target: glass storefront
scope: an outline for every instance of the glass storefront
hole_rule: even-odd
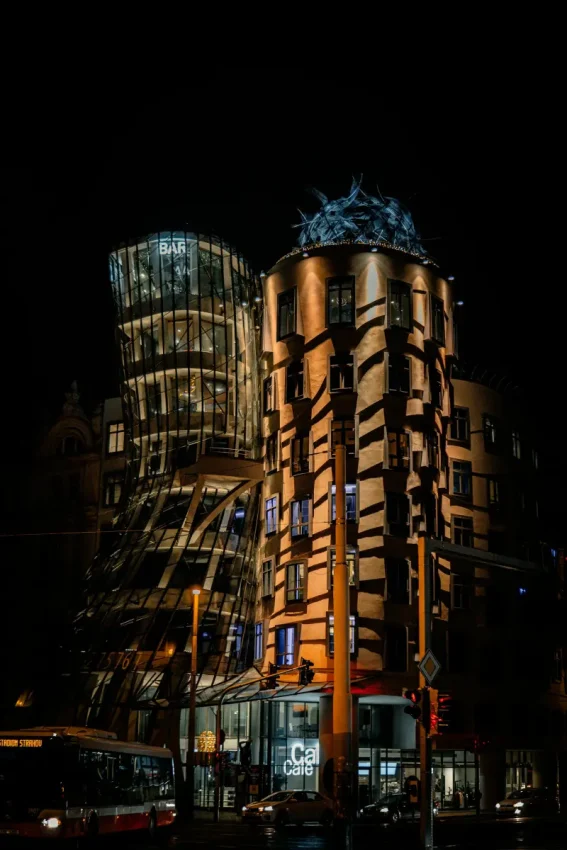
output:
[[[272,704],[272,726],[273,732],[271,749],[272,791],[285,790],[289,788],[305,790],[317,790],[319,769],[319,703],[292,702],[285,703]]]
[[[506,795],[514,791],[533,786],[533,770],[534,754],[530,751],[516,751],[506,751]]]

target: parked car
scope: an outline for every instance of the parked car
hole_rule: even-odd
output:
[[[324,825],[331,825],[333,818],[332,802],[316,791],[297,791],[289,790],[274,793],[260,801],[246,805],[242,809],[243,822],[252,823],[271,823],[277,826],[284,826],[288,824],[300,825],[307,822],[318,822]]]
[[[547,788],[535,789],[531,788],[511,792],[508,797],[496,804],[496,810],[499,815],[512,816],[518,817],[536,815],[554,814],[558,812],[558,805],[556,797]]]
[[[375,803],[369,804],[359,811],[359,817],[360,821],[374,823],[378,822],[395,824],[401,820],[416,819],[420,818],[420,812],[419,807],[409,803],[408,798],[405,793],[387,795],[383,797]],[[438,808],[434,805],[434,815],[438,814]]]

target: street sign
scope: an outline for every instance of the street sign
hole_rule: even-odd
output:
[[[418,668],[426,680],[427,684],[431,686],[440,669],[441,665],[431,650],[428,649],[418,666]]]

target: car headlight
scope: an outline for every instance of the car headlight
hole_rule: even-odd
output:
[[[388,811],[389,811],[387,807],[383,807],[381,808],[380,809],[380,813],[388,813]]]
[[[501,808],[501,804],[499,803],[496,804],[496,809],[500,809]]]
[[[60,819],[56,817],[50,817],[50,818],[42,820],[42,825],[49,829],[55,829],[60,827],[62,823]]]
[[[515,808],[521,808],[525,805],[524,802],[520,801],[515,804]]]
[[[269,805],[271,806],[268,806],[264,807],[263,811],[268,812],[274,811],[273,810],[273,806]]]
[[[247,807],[245,806],[243,806],[242,809],[243,813],[245,811],[247,811]]]

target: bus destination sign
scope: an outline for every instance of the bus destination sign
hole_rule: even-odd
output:
[[[0,738],[0,747],[18,748],[37,748],[42,747],[43,739],[21,738]]]

